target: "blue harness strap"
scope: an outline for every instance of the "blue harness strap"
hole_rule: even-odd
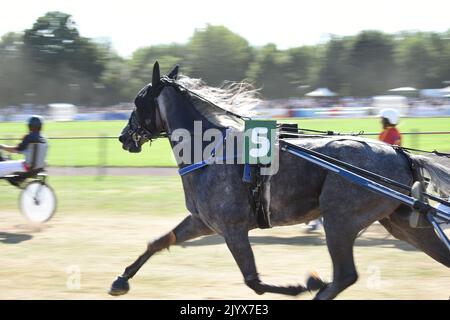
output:
[[[206,160],[203,160],[199,162],[195,163],[179,169],[178,172],[180,176],[182,176],[201,168],[205,167],[214,163],[215,157],[211,157]],[[231,159],[228,157],[223,157],[222,156],[221,161],[226,163],[227,159]],[[236,156],[234,156],[230,158],[236,159]]]
[[[191,172],[209,165],[212,163],[216,156],[216,150],[218,150],[223,145],[225,140],[227,139],[228,135],[231,130],[230,128],[227,128],[226,133],[224,140],[219,141],[219,143],[215,146],[211,152],[211,156],[207,159],[187,166],[179,169],[178,171],[180,176],[186,175],[187,174]],[[225,156],[223,159],[222,157],[222,161],[226,160]]]
[[[178,170],[180,176],[182,176],[191,172],[209,165],[209,161],[203,160],[203,161],[192,164]]]
[[[251,183],[252,182],[251,169],[250,164],[245,163],[244,168],[242,180],[247,183]]]

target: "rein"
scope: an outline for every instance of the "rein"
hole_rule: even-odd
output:
[[[288,130],[281,130],[280,133],[286,133],[286,134],[298,137],[314,137],[321,138],[319,137],[340,136],[353,136],[355,137],[364,135],[364,131],[360,131],[357,133],[351,132],[353,133],[342,133],[329,130],[325,131],[309,129],[305,128],[296,128],[295,130],[299,132],[294,133]],[[406,151],[411,151],[436,155],[450,158],[450,153],[446,153],[435,150],[431,151],[418,149],[399,146],[395,146],[394,149],[398,150],[399,149]],[[304,134],[300,132],[307,132],[320,133],[318,134]],[[281,125],[277,125],[278,128],[281,128]],[[351,138],[347,140],[352,140]],[[293,129],[289,128],[291,130]]]
[[[399,148],[408,151],[412,151],[424,153],[433,154],[438,156],[442,156],[445,157],[450,158],[450,153],[446,153],[440,152],[437,150],[429,151],[418,149],[403,147],[397,147]]]

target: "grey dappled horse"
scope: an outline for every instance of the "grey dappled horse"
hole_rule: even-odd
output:
[[[111,285],[110,294],[115,295],[125,294],[129,289],[128,281],[153,254],[170,246],[205,235],[218,234],[224,237],[226,243],[243,275],[245,283],[258,294],[268,292],[295,295],[307,291],[318,290],[315,299],[331,299],[358,280],[353,254],[354,241],[361,230],[378,221],[394,236],[411,244],[446,266],[450,268],[450,254],[434,232],[433,228],[410,228],[408,220],[411,210],[395,201],[378,195],[354,185],[340,177],[286,152],[280,152],[278,173],[264,179],[265,188],[264,205],[270,214],[272,226],[282,226],[305,223],[322,216],[328,249],[333,263],[333,281],[327,284],[313,275],[308,280],[306,286],[277,286],[265,284],[259,278],[248,234],[250,230],[258,227],[252,204],[251,187],[242,180],[244,166],[240,164],[210,165],[182,176],[186,205],[190,215],[171,231],[149,244],[146,251]],[[216,128],[225,134],[226,122],[238,124],[241,119],[207,101],[212,97],[202,97],[183,86],[177,78],[178,66],[165,77],[160,78],[159,67],[155,62],[152,82],[141,90],[135,101],[136,107],[120,137],[124,149],[130,152],[140,152],[142,144],[152,139],[165,135],[170,137],[174,130],[183,128],[193,133],[193,120],[202,120],[203,129]],[[289,141],[409,185],[413,183],[413,173],[408,158],[394,150],[391,146],[371,140],[352,137],[318,137],[293,139]],[[430,172],[432,184],[439,187],[440,192],[448,196],[450,189],[450,173],[448,167],[434,163],[431,158],[420,156],[411,156],[415,163]],[[176,148],[178,142],[171,141],[172,148]]]

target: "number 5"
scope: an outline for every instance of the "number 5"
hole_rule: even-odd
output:
[[[251,148],[249,151],[250,156],[255,158],[267,156],[270,149],[270,142],[267,136],[268,136],[268,128],[262,127],[257,127],[252,130],[251,141],[254,145],[259,145],[260,147],[255,148]]]

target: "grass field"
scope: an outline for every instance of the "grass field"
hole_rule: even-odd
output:
[[[52,140],[48,160],[50,166],[95,166],[99,165],[114,166],[175,166],[175,162],[167,139],[160,139],[153,142],[151,148],[147,145],[143,147],[143,151],[139,154],[130,154],[122,150],[121,145],[115,138],[111,140]],[[45,125],[45,137],[92,136],[118,136],[126,122],[122,121],[106,121],[104,122],[50,122]],[[290,119],[283,122],[298,122],[301,127],[319,130],[332,130],[342,132],[379,132],[379,119],[371,118],[369,119]],[[450,117],[445,118],[403,118],[399,128],[402,132],[423,131],[450,131]],[[426,135],[422,136],[404,136],[404,146],[431,150],[450,151],[450,135]],[[0,123],[0,138],[13,138],[20,137],[24,134],[26,129],[24,124],[12,123]],[[6,143],[14,143],[10,141],[2,141]]]
[[[58,212],[52,220],[43,226],[28,225],[17,210],[18,191],[0,180],[0,247],[2,266],[0,270],[0,299],[264,299],[310,299],[313,295],[307,294],[294,298],[274,294],[256,295],[243,284],[242,277],[230,253],[220,237],[214,236],[197,239],[154,256],[132,280],[130,293],[122,298],[113,298],[106,294],[112,280],[144,250],[146,243],[171,229],[186,215],[180,177],[105,177],[99,180],[94,177],[49,177],[58,197]],[[339,299],[449,299],[450,270],[410,246],[386,236],[384,229],[376,225],[356,241],[355,255],[360,277],[358,282],[341,295]],[[278,284],[292,284],[303,283],[307,273],[314,269],[326,279],[331,279],[331,263],[326,247],[323,233],[306,234],[302,226],[296,226],[252,231],[250,234],[260,275],[266,282]]]
[[[69,176],[49,177],[49,182],[56,192],[58,200],[58,210],[67,213],[74,213],[81,214],[95,211],[96,215],[106,214],[111,215],[131,213],[132,214],[150,214],[155,213],[162,216],[169,216],[184,211],[184,196],[179,176],[159,177],[151,176],[139,177],[107,176],[100,179],[96,177]],[[0,180],[0,196],[1,210],[10,211],[17,210],[17,200],[20,190],[9,185],[6,181]]]

